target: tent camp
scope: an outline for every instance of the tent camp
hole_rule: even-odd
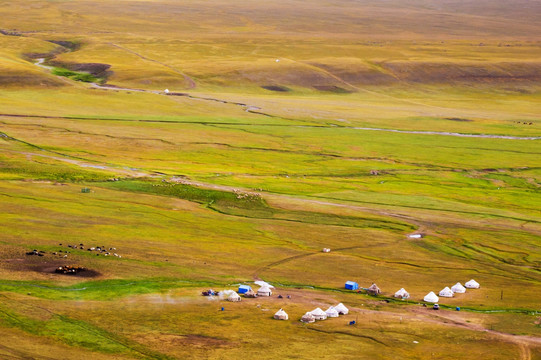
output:
[[[452,286],[451,289],[454,293],[464,293],[466,292],[466,288],[459,282]]]
[[[350,290],[357,290],[359,287],[358,283],[351,281],[346,281],[345,285],[345,289]]]
[[[406,299],[408,299],[410,296],[408,292],[403,288],[399,289],[394,295],[395,298]]]
[[[468,288],[473,289],[480,288],[480,284],[474,280],[473,279],[465,283],[465,287]]]
[[[251,287],[247,285],[240,285],[238,289],[238,293],[241,294],[243,294],[249,291],[250,289],[251,291]]]
[[[321,309],[319,307],[312,311],[311,312],[311,313],[317,321],[318,320],[324,320],[327,318],[327,314]]]
[[[338,311],[333,307],[331,305],[325,312],[328,318],[332,318],[340,316],[339,315]]]
[[[274,319],[283,320],[288,320],[288,314],[282,309],[281,309],[274,314]]]
[[[257,294],[251,289],[249,290],[248,291],[244,293],[244,297],[249,298],[256,298],[257,296]]]
[[[446,287],[439,292],[439,296],[443,297],[447,297],[449,298],[454,296],[454,294],[452,290],[448,287]]]
[[[262,286],[262,287],[258,289],[257,295],[260,296],[270,296],[272,295],[272,291],[271,291],[270,287],[266,286]]]
[[[334,308],[339,314],[340,315],[347,315],[349,311],[347,307],[346,307],[341,303],[337,304],[339,305],[334,306]]]
[[[437,303],[439,300],[438,296],[433,292],[429,292],[424,298],[424,301],[433,303]]]
[[[311,314],[311,312],[307,312],[306,314],[301,317],[301,322],[307,323],[311,323],[315,322],[315,318],[314,315]]]
[[[241,301],[241,297],[235,292],[233,290],[229,295],[227,299],[229,301],[233,302],[237,302]]]
[[[376,296],[381,294],[381,291],[378,286],[374,283],[367,289],[367,293],[370,295]]]

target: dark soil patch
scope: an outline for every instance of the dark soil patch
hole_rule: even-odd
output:
[[[323,91],[337,93],[343,93],[341,94],[351,93],[352,91],[333,85],[315,85],[313,86],[316,90]]]
[[[186,93],[176,92],[170,92],[165,95],[172,96],[188,96],[190,95]]]
[[[107,70],[110,69],[111,65],[107,64],[99,63],[75,63],[77,64],[72,64],[69,69],[73,71],[77,71],[86,72],[91,74],[97,77],[103,77],[107,75]]]
[[[450,118],[446,118],[444,119],[458,122],[473,122],[473,120],[461,118],[452,117]]]
[[[72,51],[74,51],[78,50],[81,46],[79,43],[71,42],[73,41],[57,40],[48,40],[48,42],[55,43],[53,44],[59,45]]]
[[[48,262],[32,267],[32,270],[42,273],[53,274],[61,276],[75,277],[88,278],[92,278],[100,276],[102,274],[97,271],[89,269],[85,269],[84,271],[80,271],[75,273],[59,273],[55,271],[61,266],[64,266],[64,263],[59,263],[53,264],[52,262]]]
[[[15,30],[12,30],[0,29],[0,34],[7,36],[23,36],[23,34]]]
[[[291,91],[290,89],[284,86],[274,85],[264,85],[266,86],[261,86],[261,88],[271,91],[282,92],[287,92]]]
[[[66,266],[66,261],[54,260],[55,261],[48,260],[44,257],[30,256],[26,256],[25,258],[9,259],[4,262],[11,264],[10,268],[14,270],[25,271],[30,271],[47,274],[54,274],[60,276],[88,278],[92,278],[100,276],[100,272],[87,268],[83,271],[80,271],[76,273],[67,274],[57,273],[56,270],[61,266]]]
[[[3,258],[0,262],[0,267],[13,271],[36,272],[46,274],[54,274],[58,276],[78,277],[87,278],[93,278],[102,275],[100,272],[87,268],[83,271],[73,274],[59,274],[54,272],[61,266],[70,265],[67,259],[51,259],[49,253],[42,257],[36,256],[30,256],[22,254],[18,251],[11,254],[10,258]]]

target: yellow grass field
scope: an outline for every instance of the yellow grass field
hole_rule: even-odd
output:
[[[0,343],[0,359],[235,359],[245,356],[266,359],[541,359],[541,81],[540,4],[533,1],[396,1],[295,0],[261,1],[121,0],[0,0]],[[241,283],[256,289],[258,279],[274,285],[273,295],[229,302],[222,296],[201,296],[202,290],[236,290]],[[440,310],[435,311],[423,296],[474,278],[482,287],[439,299]],[[306,324],[299,321],[306,312],[340,303],[348,306],[350,314]],[[86,269],[71,275],[54,271],[66,264]],[[280,307],[290,315],[286,322],[272,319]],[[343,289],[347,280],[359,282],[360,292]],[[382,293],[374,297],[365,290],[375,282]],[[392,296],[403,287],[411,296],[404,300]]]

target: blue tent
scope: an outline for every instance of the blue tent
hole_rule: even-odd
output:
[[[238,289],[238,293],[241,294],[243,294],[249,291],[250,289],[251,291],[251,287],[247,285],[240,285]]]
[[[345,285],[345,289],[352,290],[357,290],[359,287],[358,283],[351,281],[346,281]]]

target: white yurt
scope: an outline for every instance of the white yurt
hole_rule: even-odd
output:
[[[437,303],[439,300],[438,296],[433,292],[429,292],[424,298],[424,301],[433,303]]]
[[[311,312],[307,312],[306,314],[301,317],[301,322],[306,323],[311,323],[315,322],[315,318],[314,315],[311,314]]]
[[[334,307],[330,306],[325,312],[327,316],[327,317],[332,318],[339,317],[339,313],[338,312]]]
[[[408,299],[410,296],[408,292],[403,288],[399,289],[394,295],[395,298]]]
[[[324,320],[327,318],[327,314],[321,309],[319,307],[312,311],[311,312],[311,313],[317,321],[318,320]]]
[[[453,297],[454,295],[453,291],[448,287],[446,287],[439,292],[439,296],[444,297]]]
[[[281,309],[274,314],[274,319],[283,320],[288,320],[288,314],[282,309]]]
[[[466,292],[466,288],[459,282],[457,283],[451,287],[451,290],[455,293],[464,293]]]
[[[349,311],[347,307],[346,307],[341,303],[337,304],[339,305],[334,306],[334,308],[339,314],[340,315],[347,315]]]
[[[230,293],[227,299],[228,301],[235,302],[239,302],[241,301],[241,297],[234,291]]]
[[[473,279],[465,283],[465,287],[468,288],[473,289],[480,288],[480,284],[474,280]]]
[[[262,287],[258,289],[257,295],[260,296],[270,296],[272,295],[272,291],[271,291],[270,287],[266,286],[262,286]]]

